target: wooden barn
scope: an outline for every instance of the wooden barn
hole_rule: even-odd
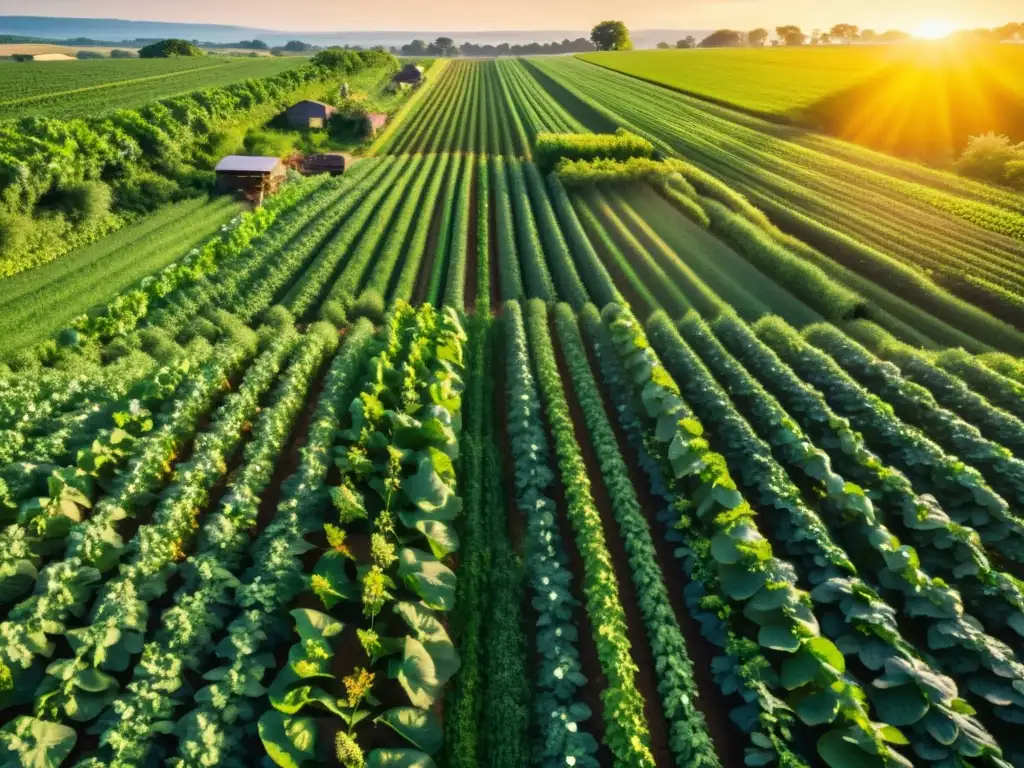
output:
[[[287,122],[293,127],[306,129],[315,128],[324,128],[328,120],[336,111],[335,107],[325,103],[311,100],[304,100],[298,102],[287,109],[285,113]]]
[[[398,84],[416,85],[422,82],[424,75],[424,71],[422,67],[413,64],[409,64],[393,76],[392,82]]]
[[[215,168],[217,186],[220,191],[240,193],[252,199],[262,199],[263,194],[276,191],[286,177],[286,167],[279,157],[230,155],[222,158]]]

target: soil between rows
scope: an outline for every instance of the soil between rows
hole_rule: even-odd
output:
[[[744,765],[744,746],[747,740],[729,717],[730,710],[742,703],[737,697],[728,697],[721,693],[712,676],[712,660],[723,652],[701,635],[699,623],[690,615],[684,600],[684,591],[689,581],[672,552],[675,547],[660,534],[662,525],[657,519],[657,512],[661,505],[652,494],[647,478],[638,465],[636,456],[623,429],[610,405],[611,401],[592,347],[585,342],[584,346],[592,372],[599,372],[595,376],[607,417],[618,443],[619,450],[626,464],[630,479],[650,528],[659,566],[669,594],[669,600],[683,635],[693,667],[695,681],[699,694],[698,705],[705,718],[708,730],[724,768],[739,768]]]
[[[669,766],[673,764],[668,738],[669,728],[657,689],[656,664],[639,607],[636,588],[632,580],[629,559],[614,515],[612,501],[604,480],[582,409],[572,390],[572,381],[555,327],[553,314],[549,313],[548,320],[560,377],[573,421],[575,437],[585,461],[593,499],[600,516],[605,539],[612,559],[620,600],[624,610],[631,655],[637,667],[636,684],[644,698],[646,719],[649,727],[651,751],[658,766]]]

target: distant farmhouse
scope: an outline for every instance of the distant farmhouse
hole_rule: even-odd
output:
[[[416,85],[422,82],[424,75],[424,71],[422,67],[413,64],[409,64],[393,76],[392,82],[398,84]]]
[[[285,113],[287,122],[292,126],[298,128],[322,128],[326,126],[328,120],[335,111],[335,107],[325,103],[311,100],[303,100],[288,108]]]

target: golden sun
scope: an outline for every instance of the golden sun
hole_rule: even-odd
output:
[[[954,27],[950,22],[940,19],[930,19],[919,24],[913,31],[913,36],[917,38],[931,40],[939,40],[947,37],[954,31]]]

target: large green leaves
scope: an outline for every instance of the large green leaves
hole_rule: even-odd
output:
[[[304,760],[310,760],[316,757],[317,732],[313,718],[287,716],[275,710],[269,710],[259,719],[258,728],[260,737],[269,756],[275,763],[283,768],[300,768]]]
[[[411,590],[421,598],[428,607],[446,611],[454,607],[456,578],[454,573],[429,553],[414,548],[403,548],[399,554],[398,576],[406,585]]]
[[[366,768],[436,768],[436,765],[429,755],[410,749],[378,749],[370,752],[366,761]]]
[[[418,603],[401,602],[394,605],[394,610],[408,625],[413,632],[414,637],[428,650],[434,662],[435,674],[439,681],[444,682],[451,678],[460,668],[460,658],[444,626],[430,610]]]
[[[424,645],[414,638],[405,636],[401,659],[392,659],[389,663],[389,676],[399,681],[409,697],[410,703],[417,707],[424,709],[429,709],[440,696],[443,690],[443,682],[438,679],[434,660]]]
[[[3,729],[7,732],[13,734],[14,738],[9,740],[0,739],[0,746],[6,741],[8,754],[0,751],[0,765],[19,765],[25,768],[56,768],[68,757],[76,742],[77,738],[75,730],[61,724],[49,722],[26,716],[17,718]]]
[[[415,707],[397,707],[387,711],[375,719],[375,722],[383,723],[392,728],[417,748],[429,755],[433,755],[438,752],[443,744],[443,730],[439,719],[433,711],[420,709]]]

